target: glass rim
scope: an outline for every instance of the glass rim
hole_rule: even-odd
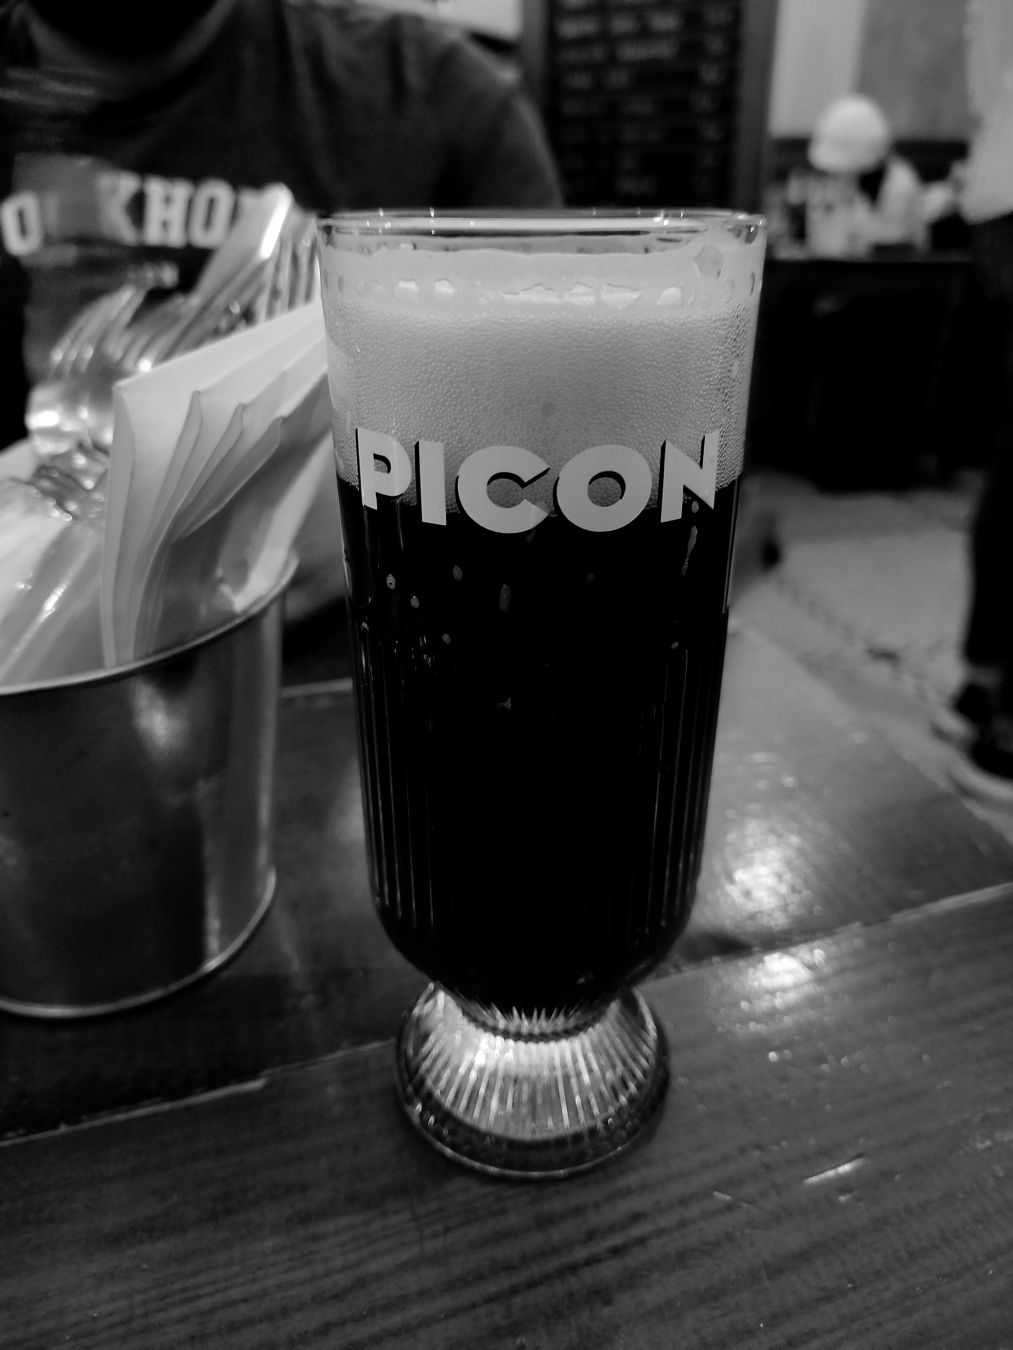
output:
[[[345,236],[421,235],[472,238],[562,236],[649,236],[661,231],[699,235],[716,226],[731,226],[737,230],[758,231],[768,223],[762,214],[719,208],[547,208],[518,210],[486,209],[377,210],[352,210],[318,214],[317,221],[320,231]]]

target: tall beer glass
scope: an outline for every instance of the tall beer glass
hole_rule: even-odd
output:
[[[664,955],[688,918],[699,868],[724,652],[732,544],[764,241],[762,220],[734,213],[564,213],[551,215],[347,214],[321,222],[322,273],[370,866],[378,913],[393,943],[433,982],[402,1023],[397,1050],[400,1091],[412,1122],[443,1151],[484,1170],[523,1175],[563,1175],[611,1157],[637,1135],[663,1098],[668,1074],[662,1033],[633,985]]]

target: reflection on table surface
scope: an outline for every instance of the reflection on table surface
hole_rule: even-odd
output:
[[[79,1345],[561,1346],[927,1346],[1008,1346],[1012,1221],[1007,1184],[1013,1135],[1013,1008],[1007,991],[1013,955],[1013,849],[958,801],[901,759],[829,691],[756,633],[737,631],[730,641],[700,898],[689,929],[645,989],[670,1038],[674,1084],[656,1130],[616,1165],[568,1182],[536,1186],[488,1181],[447,1163],[409,1132],[393,1099],[391,1034],[422,979],[392,950],[370,908],[343,619],[332,611],[289,637],[278,749],[277,899],[261,930],[228,969],[167,1001],[117,1017],[53,1026],[9,1017],[1,1020],[0,1287],[5,1346]]]

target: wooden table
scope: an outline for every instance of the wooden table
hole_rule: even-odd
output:
[[[370,909],[349,690],[335,675],[343,653],[309,647],[289,652],[277,772],[279,894],[265,925],[228,969],[171,999],[128,1015],[64,1025],[0,1019],[0,1346],[14,1347],[373,1347],[664,1350],[674,1347],[936,1347],[993,1350],[1013,1346],[1013,850],[954,797],[904,762],[826,690],[765,640],[746,630],[731,638],[700,897],[690,929],[645,989],[670,1038],[674,1082],[656,1129],[617,1164],[566,1182],[534,1184],[488,1180],[445,1161],[409,1130],[393,1097],[391,1033],[422,979],[392,951]]]

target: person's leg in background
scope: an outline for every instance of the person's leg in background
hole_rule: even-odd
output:
[[[1003,350],[993,453],[984,478],[972,525],[970,544],[971,593],[963,647],[967,678],[951,709],[963,723],[968,746],[966,756],[954,768],[959,785],[992,800],[1013,803],[1013,213],[971,226],[971,239],[979,279],[987,299],[996,314]]]

